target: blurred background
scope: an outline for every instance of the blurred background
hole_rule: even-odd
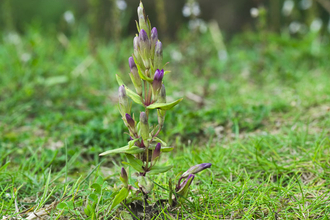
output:
[[[178,146],[194,141],[203,144],[211,140],[215,142],[235,138],[247,132],[258,132],[268,126],[278,125],[273,115],[288,112],[304,111],[310,107],[329,102],[328,74],[330,70],[330,47],[329,43],[330,29],[330,0],[143,0],[144,6],[153,26],[157,27],[160,39],[164,46],[164,61],[171,63],[166,67],[173,72],[165,76],[169,102],[184,96],[184,101],[167,116],[163,136]],[[116,107],[118,86],[115,80],[115,74],[120,74],[125,81],[129,83],[127,58],[133,53],[132,42],[136,32],[136,25],[138,0],[0,0],[0,133],[0,143],[4,147],[35,145],[39,143],[50,149],[59,149],[64,146],[64,140],[73,147],[85,146],[84,157],[98,159],[98,153],[113,147],[123,146],[127,140],[126,131]],[[139,111],[138,107],[133,107],[135,112]]]
[[[154,26],[160,27],[161,35],[174,40],[176,35],[182,28],[200,26],[200,32],[206,31],[204,26],[211,21],[216,21],[221,29],[229,37],[237,33],[248,30],[252,31],[258,28],[257,17],[263,16],[264,21],[263,28],[277,32],[288,31],[292,34],[306,33],[311,28],[321,28],[323,32],[330,32],[329,20],[330,4],[328,0],[235,0],[231,1],[219,0],[144,0],[146,10]],[[136,19],[136,6],[140,0],[59,0],[55,1],[49,0],[1,0],[1,15],[0,19],[1,31],[15,31],[23,35],[31,25],[37,26],[44,31],[54,30],[68,34],[73,33],[76,26],[85,26],[93,37],[101,38],[106,41],[123,37],[130,36],[136,32],[134,20]]]

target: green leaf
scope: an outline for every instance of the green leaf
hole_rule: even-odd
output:
[[[88,216],[90,217],[91,216],[94,214],[94,211],[91,205],[89,203],[85,209],[84,208],[84,213]]]
[[[119,86],[124,85],[125,87],[126,92],[129,97],[136,103],[144,106],[144,105],[141,98],[138,94],[131,90],[125,85],[123,81],[117,73],[116,77],[117,81],[119,85]]]
[[[159,138],[158,137],[154,137],[153,140],[156,142],[162,143],[161,144],[162,147],[166,147],[167,145],[167,143]]]
[[[57,207],[59,209],[67,209],[68,208],[66,203],[64,202],[62,202],[58,204]]]
[[[104,181],[102,177],[100,176],[98,176],[97,180],[96,178],[96,183],[98,183],[101,187],[103,185]]]
[[[122,188],[119,192],[115,197],[111,206],[110,209],[111,210],[116,206],[120,204],[128,195],[129,192],[127,188]]]
[[[147,173],[152,174],[157,174],[166,172],[172,168],[173,166],[171,165],[169,166],[152,166],[149,172]]]
[[[142,161],[129,154],[126,154],[127,157],[129,161],[129,165],[131,165],[136,171],[140,172],[144,172],[144,169],[142,168],[143,164]]]
[[[95,191],[95,193],[100,194],[101,194],[101,185],[98,184],[98,183],[94,183],[91,185],[91,189],[92,187]]]
[[[162,145],[161,150],[161,152],[169,152],[173,150],[175,148],[171,147],[163,147]],[[149,148],[150,150],[154,150],[155,148],[155,146],[150,146]]]
[[[129,146],[130,149],[133,145],[134,147],[135,141],[136,143],[139,139],[138,138],[133,140],[132,140],[128,142]]]
[[[176,105],[184,99],[182,98],[180,99],[170,103],[155,103],[148,106],[147,105],[147,109],[156,109],[169,110],[171,109]]]
[[[125,146],[123,147],[107,151],[100,154],[99,156],[102,156],[110,154],[124,153],[131,154],[137,154],[145,151],[144,150],[143,148],[140,148],[136,146],[128,147],[130,146]]]
[[[7,169],[6,168],[10,163],[10,161],[8,161],[8,163],[7,161],[5,165],[4,163],[4,165],[0,167],[0,172],[3,170]]]
[[[99,199],[99,197],[94,193],[93,193],[89,195],[89,199],[95,203],[97,203]]]
[[[165,75],[171,72],[172,71],[164,71],[164,75]]]

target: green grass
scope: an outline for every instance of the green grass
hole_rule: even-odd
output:
[[[195,164],[209,162],[213,164],[211,168],[196,176],[192,186],[192,191],[184,204],[175,210],[166,209],[158,216],[167,219],[325,219],[329,216],[330,170],[329,156],[330,152],[329,130],[330,84],[329,78],[330,64],[328,60],[330,48],[320,37],[310,34],[301,39],[264,33],[257,34],[247,33],[236,37],[227,43],[229,57],[226,63],[219,61],[210,34],[198,37],[198,44],[184,31],[176,43],[165,43],[165,60],[170,61],[171,74],[166,79],[168,98],[172,100],[185,96],[184,101],[166,116],[165,128],[160,137],[175,147],[175,151],[160,158],[166,164],[175,164],[174,169],[166,174],[155,177],[156,185],[151,200],[166,199],[168,194],[166,181],[170,178],[176,180],[179,174]],[[109,210],[114,194],[113,186],[120,187],[119,175],[121,156],[99,158],[98,154],[109,149],[124,146],[128,137],[117,109],[117,86],[114,74],[120,74],[128,83],[128,70],[127,59],[131,52],[131,38],[116,44],[99,45],[96,56],[89,53],[87,32],[80,30],[69,38],[68,46],[59,42],[57,34],[40,32],[31,27],[29,32],[15,44],[10,42],[7,34],[2,37],[0,49],[0,216],[24,216],[47,208],[52,219],[60,219],[65,216],[74,219],[87,219],[86,211],[93,210],[97,213],[94,220],[106,216],[120,216],[123,209]],[[174,50],[184,55],[180,61],[170,57]],[[192,94],[202,97],[203,104],[192,100]],[[142,109],[134,108],[136,114]]]

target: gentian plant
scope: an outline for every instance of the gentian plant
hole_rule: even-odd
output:
[[[151,24],[146,14],[141,1],[137,10],[138,16],[137,29],[139,33],[133,40],[133,44],[134,50],[132,56],[128,58],[128,62],[130,70],[129,75],[136,91],[132,90],[126,86],[120,77],[116,75],[119,86],[119,109],[122,119],[129,131],[130,140],[126,146],[105,152],[99,155],[102,156],[112,154],[122,153],[126,155],[128,162],[122,162],[135,170],[137,174],[136,183],[130,186],[128,175],[124,167],[121,170],[120,179],[123,185],[113,201],[111,209],[123,201],[127,204],[135,200],[142,200],[148,203],[148,196],[154,187],[154,182],[150,176],[169,171],[173,166],[159,165],[159,158],[163,153],[170,152],[173,148],[168,146],[163,140],[157,137],[164,125],[165,117],[165,113],[182,101],[182,98],[173,102],[166,103],[166,92],[164,83],[164,77],[169,71],[164,71],[163,58],[163,46],[161,42],[158,38],[158,33],[155,27],[151,28]],[[169,203],[174,206],[181,201],[180,197],[186,197],[195,174],[211,166],[210,162],[193,166],[182,174],[174,190],[170,181],[169,188]],[[143,107],[144,111],[137,117],[131,112],[131,103],[130,99],[135,103]],[[151,115],[151,111],[157,111],[158,124],[150,127],[149,118]]]

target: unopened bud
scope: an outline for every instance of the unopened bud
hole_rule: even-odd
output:
[[[154,26],[153,29],[151,31],[151,40],[150,38],[151,50],[152,55],[154,58],[154,54],[156,43],[158,39],[158,33],[156,28]]]
[[[140,30],[141,29],[143,29],[147,31],[148,33],[149,31],[149,27],[147,19],[145,12],[144,7],[141,1],[140,4],[137,10],[138,17],[139,23]]]
[[[154,151],[153,152],[152,157],[152,161],[154,161],[158,158],[159,158],[161,151],[161,145],[162,144],[158,143],[157,144]]]
[[[184,178],[185,178],[192,174],[196,174],[196,173],[200,172],[205,169],[210,168],[212,164],[210,163],[201,163],[203,164],[199,164],[194,166],[190,168],[184,173],[183,173],[181,177]]]
[[[145,112],[141,112],[140,115],[140,133],[144,143],[145,147],[148,147],[149,145],[149,140],[148,142],[149,134],[149,127],[148,120],[147,116]]]
[[[140,95],[142,95],[142,84],[141,79],[139,75],[138,70],[133,57],[129,57],[129,60],[128,58],[131,73],[130,76],[135,88],[137,93]]]
[[[119,103],[122,114],[130,113],[130,109],[128,101],[128,98],[126,94],[126,90],[124,85],[121,85],[119,88]]]
[[[126,117],[127,124],[133,129],[135,126],[135,122],[130,115],[126,113],[125,117]]]
[[[121,169],[121,174],[120,179],[123,183],[125,186],[126,188],[128,185],[128,176],[126,171],[123,166]]]
[[[156,101],[158,99],[158,95],[160,91],[162,86],[162,82],[164,74],[164,70],[163,69],[161,70],[157,69],[155,72],[154,77],[153,83],[152,83],[154,99]]]
[[[146,68],[149,68],[149,64],[146,64],[146,62],[150,62],[149,61],[150,43],[148,37],[148,36],[145,30],[143,29],[141,29],[139,35],[139,42],[140,54],[142,57],[144,64]]]
[[[186,180],[181,184],[180,185],[179,187],[178,185],[177,193],[182,196],[185,197],[187,196],[189,191],[189,187],[191,184],[195,176],[192,174],[190,174]]]
[[[154,60],[154,68],[157,69],[162,69],[163,65],[162,67],[163,55],[163,50],[161,41],[158,40],[156,43],[155,49]]]

